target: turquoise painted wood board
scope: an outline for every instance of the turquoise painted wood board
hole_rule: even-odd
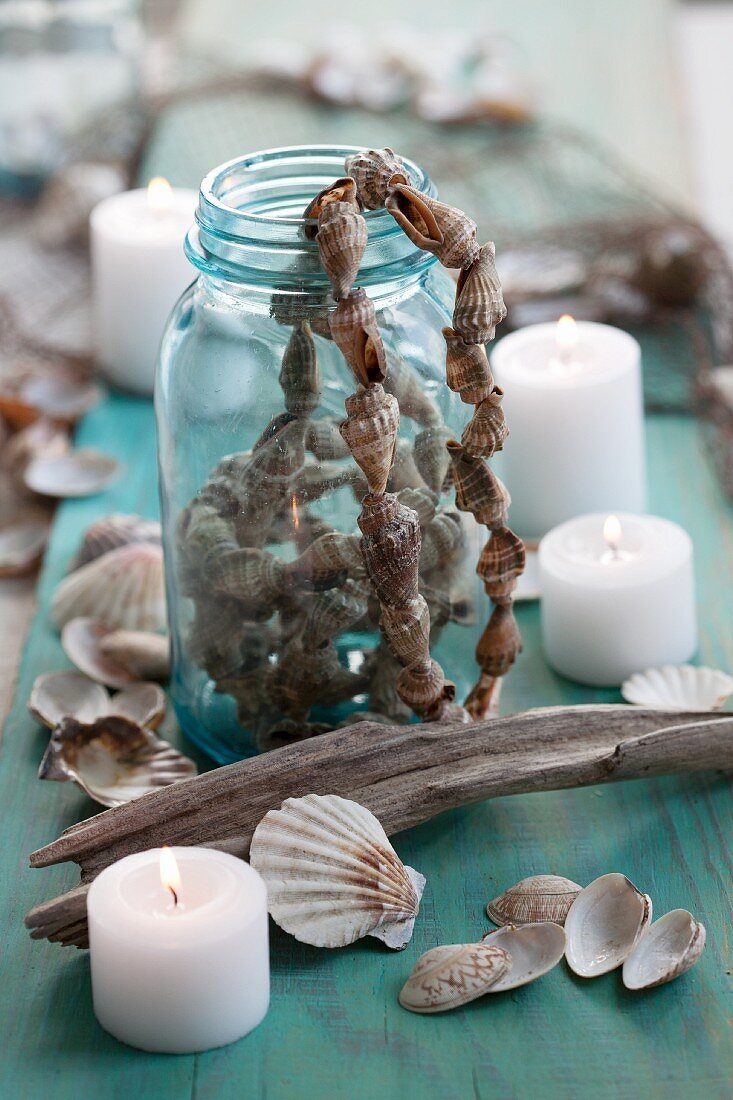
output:
[[[724,776],[716,774],[500,799],[450,814],[395,838],[400,856],[427,875],[428,886],[412,942],[403,954],[392,954],[370,940],[340,951],[317,951],[272,928],[272,1005],[267,1019],[255,1033],[231,1047],[197,1056],[155,1056],[130,1050],[105,1034],[93,1019],[87,954],[29,940],[21,922],[27,909],[76,881],[72,866],[29,871],[27,854],[96,808],[70,784],[41,783],[34,778],[46,737],[26,713],[25,702],[37,673],[67,666],[47,615],[50,596],[85,526],[98,515],[117,510],[156,514],[153,417],[149,403],[115,396],[89,416],[80,430],[80,442],[110,450],[126,464],[125,477],[97,499],[67,503],[60,509],[40,585],[40,606],[24,655],[15,704],[3,741],[0,772],[2,928],[0,1098],[79,1100],[95,1097],[218,1100],[348,1097],[352,1100],[443,1100],[447,1098],[729,1098],[733,1066],[730,1039],[730,787]],[[708,947],[696,969],[671,985],[642,995],[625,992],[616,973],[585,983],[560,966],[530,987],[484,999],[444,1017],[416,1017],[399,1008],[396,994],[419,953],[439,943],[477,939],[489,926],[483,906],[502,889],[527,874],[555,870],[583,883],[608,870],[623,871],[652,896],[658,914],[677,906],[689,908],[708,925]],[[679,417],[649,420],[652,510],[682,523],[693,535],[697,557],[703,662],[733,669],[733,524],[703,456],[697,425]],[[538,608],[519,609],[527,648],[506,686],[505,709],[619,698],[565,683],[548,671],[539,649]]]

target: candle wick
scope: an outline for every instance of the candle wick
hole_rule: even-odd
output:
[[[178,906],[178,896],[176,891],[172,886],[167,886],[173,898],[174,902],[174,906]]]

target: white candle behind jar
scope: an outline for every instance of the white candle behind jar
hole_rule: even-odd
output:
[[[619,686],[628,676],[651,667],[688,662],[697,648],[697,638],[692,543],[686,532],[671,521],[651,516],[599,514],[580,516],[555,528],[541,540],[538,554],[542,600],[541,610],[543,645],[549,664],[564,676],[591,686]]]
[[[646,488],[640,347],[635,339],[621,330],[592,322],[576,322],[564,316],[559,323],[528,326],[503,338],[489,355],[496,382],[505,392],[504,404],[510,433],[500,457],[500,473],[512,496],[511,525],[524,537],[534,539],[573,516],[595,511],[643,513],[646,505]]]

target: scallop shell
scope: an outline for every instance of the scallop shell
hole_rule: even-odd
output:
[[[253,833],[249,862],[263,877],[267,887],[269,912],[278,925],[301,941],[320,947],[341,947],[368,935],[382,939],[388,946],[399,949],[409,943],[425,881],[421,875],[401,863],[376,817],[357,803],[335,795],[312,795],[287,799],[278,810],[268,812]]]
[[[693,967],[700,958],[706,942],[706,928],[684,909],[676,909],[667,913],[649,926],[631,955],[624,961],[622,973],[624,986],[629,989],[635,990],[653,988],[673,980]]]
[[[595,977],[617,968],[631,955],[650,921],[652,913],[652,900],[640,891],[621,873],[609,873],[595,880],[582,890],[571,906],[564,923],[567,939],[566,956],[569,967],[581,977]]]
[[[430,489],[437,494],[441,493],[450,465],[450,459],[446,448],[446,444],[451,435],[445,427],[432,427],[424,430],[417,435],[413,444],[413,451],[415,463],[421,475]]]
[[[334,340],[360,383],[365,386],[384,382],[387,374],[386,356],[377,324],[374,306],[363,288],[358,288],[339,301],[334,311],[329,314],[329,327]]]
[[[316,237],[321,263],[332,285],[333,296],[337,301],[346,298],[353,287],[367,243],[367,227],[364,217],[348,203],[332,202],[325,207],[319,217]]]
[[[511,604],[496,606],[480,638],[476,648],[476,660],[483,672],[493,677],[502,677],[507,673],[522,650],[521,636],[518,629]]]
[[[309,323],[304,320],[295,325],[284,352],[279,377],[279,381],[285,397],[285,407],[287,412],[295,416],[309,415],[318,407],[321,397],[317,354]]]
[[[145,519],[137,515],[127,515],[114,513],[103,517],[92,524],[87,530],[76,554],[70,565],[70,572],[94,560],[111,550],[134,543],[141,542],[159,545],[161,541],[161,525],[156,521]]]
[[[407,666],[400,671],[397,680],[397,691],[401,699],[419,716],[426,719],[437,705],[444,700],[450,702],[454,701],[456,689],[454,684],[446,680],[442,669],[438,662],[431,658],[426,661]]]
[[[393,461],[400,419],[398,404],[394,397],[386,393],[380,384],[376,383],[366,388],[360,386],[357,393],[347,398],[345,403],[347,418],[340,426],[341,434],[349,446],[353,458],[366,477],[370,493],[380,497],[385,491]]]
[[[126,718],[115,715],[105,715],[88,724],[66,716],[55,728],[39,770],[39,779],[73,780],[94,800],[107,807],[117,806],[167,785],[196,776],[197,770],[195,764],[149,730]]]
[[[552,922],[559,925],[563,925],[570,907],[582,889],[580,885],[564,877],[552,875],[537,875],[523,879],[505,891],[487,905],[487,914],[496,925],[523,925],[541,922]]]
[[[406,183],[393,180],[385,205],[411,241],[419,248],[433,253],[446,268],[469,268],[479,252],[476,236],[477,224],[460,210],[428,197]]]
[[[467,453],[474,456],[489,458],[502,449],[509,432],[502,407],[503,391],[497,387],[475,409],[471,419],[464,429],[461,439],[461,444]]]
[[[341,203],[350,205],[357,212],[359,208],[359,203],[356,181],[348,175],[338,179],[321,190],[310,202],[303,213],[304,220],[311,223],[304,227],[305,236],[309,239],[316,239],[318,230],[317,222],[328,205],[334,203]]]
[[[416,513],[400,504],[395,495],[387,494],[380,498],[369,495],[364,498],[358,523],[363,535],[362,548],[368,575],[377,593],[380,603],[401,607],[418,596],[418,567],[420,551],[420,527]]]
[[[517,578],[524,570],[526,562],[526,551],[523,541],[509,527],[500,527],[494,529],[481,554],[475,571],[483,581],[487,595],[493,599],[504,599],[510,596],[516,585]]]
[[[349,455],[349,449],[339,430],[340,420],[324,418],[310,422],[306,431],[305,440],[305,447],[319,460],[330,460],[343,458]]]
[[[511,972],[512,958],[500,946],[483,943],[446,945],[431,949],[420,957],[399,994],[399,1003],[408,1010],[423,1014],[433,1014],[461,1006],[486,994],[503,978]]]
[[[81,380],[55,366],[34,366],[4,377],[0,391],[0,413],[13,429],[25,428],[41,417],[45,417],[59,424],[71,427],[102,398],[102,390],[97,384]]]
[[[49,535],[50,525],[46,519],[17,517],[0,525],[0,577],[22,577],[34,572],[41,562]]]
[[[474,405],[479,403],[489,396],[493,388],[493,379],[485,349],[481,344],[466,343],[460,335],[451,328],[445,327],[442,331],[447,344],[446,363],[446,381],[450,389],[459,394],[463,402]]]
[[[98,718],[112,714],[126,718],[150,729],[157,728],[165,714],[166,700],[163,692],[157,684],[137,683],[110,697],[105,688],[78,672],[64,672],[43,673],[34,682],[28,704],[29,710],[38,722],[52,730],[64,717],[72,717],[83,723],[91,723]]]
[[[403,665],[424,664],[429,656],[430,624],[430,614],[426,600],[419,595],[405,604],[395,607],[385,604],[381,610],[380,624],[395,655]]]
[[[425,389],[425,384],[413,367],[399,356],[394,356],[390,361],[389,372],[384,382],[384,388],[397,399],[401,414],[410,418],[425,427],[440,427],[443,423],[443,418],[439,408],[435,401]]]
[[[53,598],[51,611],[53,621],[59,629],[73,618],[86,617],[95,619],[110,627],[133,630],[161,631],[166,628],[166,615],[162,548],[153,544],[136,543],[110,551],[67,576],[58,586]]]
[[[627,702],[645,707],[695,712],[720,709],[733,692],[733,677],[721,671],[706,667],[682,666],[666,666],[635,674],[621,685],[621,694]]]
[[[407,174],[403,162],[389,147],[380,150],[368,149],[347,157],[345,163],[345,171],[355,180],[358,196],[364,208],[372,210],[383,207],[389,192],[390,183],[394,180],[407,182]]]
[[[41,495],[57,498],[82,497],[99,493],[114,481],[120,474],[120,467],[116,460],[92,449],[83,449],[58,455],[40,455],[32,459],[25,468],[23,478],[25,486],[32,491]]]
[[[135,681],[167,679],[170,673],[170,658],[168,637],[159,634],[148,632],[111,629],[100,623],[88,618],[71,619],[63,628],[61,638],[65,653],[76,667],[92,679],[112,687],[123,687]]]
[[[554,968],[562,959],[566,946],[566,937],[562,927],[557,923],[548,922],[528,923],[519,927],[509,924],[486,934],[481,941],[484,945],[505,949],[511,959],[511,967],[488,991],[494,993],[507,991],[530,983]]]
[[[470,269],[461,271],[458,282],[453,318],[453,328],[467,344],[484,344],[493,339],[496,327],[506,315],[506,309],[495,264],[495,251],[493,243],[489,242],[482,246]]]
[[[449,441],[447,447],[451,460],[455,485],[456,505],[460,510],[471,512],[477,521],[493,529],[506,526],[507,513],[511,502],[511,497],[501,481],[481,458],[468,454],[462,446],[454,441]]]

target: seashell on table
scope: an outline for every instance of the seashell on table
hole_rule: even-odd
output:
[[[53,621],[59,629],[73,618],[88,617],[103,622],[106,626],[133,630],[160,631],[166,628],[165,598],[162,549],[158,544],[134,543],[111,551],[88,563],[66,577],[58,586],[53,597],[51,611]]]
[[[706,942],[706,928],[684,909],[676,909],[667,913],[650,925],[632,953],[624,962],[622,974],[625,987],[634,990],[654,988],[673,980],[692,968],[700,958]]]
[[[651,919],[652,903],[648,895],[641,893],[627,877],[618,873],[610,873],[597,878],[580,892],[568,911],[565,922],[565,932],[567,937],[566,958],[571,969],[581,977],[596,977],[617,968],[632,954]]]
[[[489,992],[496,993],[514,989],[534,981],[555,967],[561,960],[566,948],[566,937],[562,927],[558,923],[546,922],[528,923],[518,927],[510,923],[483,936],[482,943],[504,949],[511,957],[511,967],[490,987]]]
[[[115,629],[90,618],[71,619],[63,628],[61,638],[64,650],[72,663],[89,677],[111,687],[122,687],[135,681],[167,679],[170,673],[169,639],[158,633]]]
[[[573,902],[582,889],[580,885],[564,877],[553,875],[538,875],[524,878],[487,904],[487,915],[497,925],[521,925],[542,922],[552,922],[562,925]]]
[[[67,717],[71,717],[82,723],[88,724],[104,716],[115,715],[150,729],[156,729],[164,718],[166,706],[166,696],[157,684],[140,682],[127,687],[111,697],[102,685],[75,671],[62,671],[42,674],[34,681],[28,704],[29,711],[37,721],[51,730]]]
[[[450,1010],[475,1000],[487,993],[511,971],[512,958],[500,945],[480,943],[441,945],[422,954],[399,994],[399,1004],[410,1011],[422,1014],[432,1014]]]
[[[129,544],[141,542],[159,545],[161,541],[161,523],[134,515],[114,513],[103,517],[93,523],[87,530],[69,568],[70,573],[110,551]]]
[[[65,498],[89,496],[100,492],[109,485],[119,476],[120,468],[115,459],[91,449],[85,449],[58,455],[41,454],[30,461],[24,470],[23,480],[26,487],[37,494],[50,497]]]
[[[621,694],[627,702],[641,706],[664,709],[699,711],[720,709],[733,692],[733,677],[721,671],[706,667],[682,666],[666,666],[634,674],[621,685]]]
[[[0,577],[20,577],[32,573],[39,565],[44,553],[50,529],[50,525],[47,519],[19,516],[0,525]]]

